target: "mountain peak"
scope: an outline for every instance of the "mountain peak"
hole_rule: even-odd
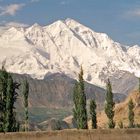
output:
[[[83,25],[77,21],[73,19],[69,18],[68,18],[64,21],[65,23],[68,27],[80,27],[84,28],[87,27]]]
[[[36,29],[41,29],[43,27],[41,26],[37,23],[34,23],[33,25],[27,28],[28,29],[32,30],[33,28],[33,30]]]
[[[14,27],[9,30],[7,30],[5,36],[4,34],[0,36],[0,63],[5,59],[1,53],[3,52],[7,59],[7,70],[11,72],[23,74],[24,73],[29,74],[35,78],[43,78],[48,73],[64,73],[72,78],[76,78],[80,65],[82,64],[85,72],[84,77],[86,81],[97,85],[104,86],[104,79],[110,76],[114,75],[115,72],[119,72],[124,71],[134,73],[139,73],[140,69],[140,60],[139,53],[140,48],[136,51],[124,51],[121,44],[116,42],[109,38],[106,34],[102,33],[98,33],[87,27],[72,19],[69,18],[65,20],[59,20],[55,22],[50,25],[43,27],[36,23],[28,28],[24,28],[22,31]],[[6,46],[12,49],[10,50],[12,51],[14,47],[14,52],[19,52],[18,55],[13,55],[11,58],[11,54],[6,49],[5,51]],[[25,47],[27,51],[23,53]],[[22,49],[20,52],[19,48]]]
[[[31,26],[25,29],[27,30],[24,31],[29,32],[34,32],[35,34],[36,31],[39,32],[37,31],[41,32],[42,30],[42,26],[41,26],[37,23],[36,23]]]
[[[71,18],[67,18],[64,20],[67,24],[67,22],[72,22],[77,24],[81,24],[79,22]]]
[[[41,26],[37,23],[35,23],[31,26],[34,27],[39,27]]]
[[[67,29],[67,26],[64,21],[60,20],[57,20],[57,21],[45,27],[45,28],[48,33],[49,31],[51,35],[53,33],[56,34],[58,33],[58,34],[63,30]]]
[[[57,26],[61,26],[62,25],[63,26],[65,24],[63,20],[58,20],[51,24],[52,25]],[[50,25],[49,24],[49,26],[50,26]]]
[[[17,31],[19,30],[15,27],[10,27],[8,30],[8,31],[13,32]]]

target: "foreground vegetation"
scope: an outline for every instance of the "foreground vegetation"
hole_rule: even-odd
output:
[[[20,123],[19,122],[16,118],[16,109],[14,105],[17,100],[18,95],[17,90],[19,90],[20,83],[14,82],[12,77],[11,74],[6,71],[4,67],[2,67],[2,69],[0,71],[0,131],[3,132],[14,132],[19,131],[20,127]],[[24,97],[25,115],[25,125],[24,130],[28,131],[28,94],[29,88],[28,83],[25,79],[25,82],[23,84],[23,88],[22,92]]]

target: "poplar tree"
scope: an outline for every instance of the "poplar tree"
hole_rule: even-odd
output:
[[[6,114],[6,98],[7,86],[8,74],[5,69],[3,65],[2,68],[0,71],[0,132],[4,131],[4,129],[5,123],[4,125]]]
[[[8,76],[7,85],[6,100],[6,114],[4,131],[7,132],[12,132],[13,124],[14,124],[13,120],[14,116],[13,110],[14,106],[14,88],[13,90],[14,85],[13,80],[10,74]]]
[[[73,112],[74,120],[76,121],[76,125],[78,129],[79,120],[78,118],[79,110],[79,93],[78,89],[79,85],[78,87],[78,82],[76,82],[74,87],[73,94],[73,101],[74,105]]]
[[[132,100],[131,98],[128,104],[128,108],[129,110],[128,115],[129,123],[129,127],[132,128],[134,127],[134,113],[133,108],[134,110],[134,105]]]
[[[24,80],[22,86],[22,93],[24,98],[24,102],[25,114],[25,131],[28,131],[29,128],[28,123],[28,117],[29,119],[28,112],[28,101],[29,89],[29,85],[27,81],[28,80]]]
[[[16,116],[16,110],[15,106],[13,106],[13,116],[12,120],[13,118],[12,131],[13,132],[18,132],[19,131],[20,123],[17,121]],[[16,101],[18,96],[17,90],[19,90],[20,84],[18,82],[14,82],[13,85],[13,92],[14,90],[13,99],[13,105],[15,104]]]
[[[91,100],[90,103],[90,112],[92,123],[92,129],[97,129],[97,123],[96,110],[96,104],[94,100]]]
[[[105,106],[105,112],[108,118],[108,127],[110,128],[114,128],[115,127],[115,123],[113,119],[114,117],[114,110],[115,104],[113,100],[113,96],[111,83],[109,79],[108,79],[106,87],[106,91]]]
[[[86,102],[85,88],[84,86],[83,71],[82,66],[79,74],[79,78],[75,85],[74,89],[73,98],[74,103],[74,107],[73,111],[75,120],[76,120],[77,128],[80,129],[86,129],[88,128],[87,121],[87,117]]]
[[[19,84],[15,82],[14,83],[11,75],[11,74],[6,71],[4,67],[4,65],[0,71],[0,127],[1,127],[0,131],[11,132],[12,132],[16,129],[15,124],[16,122],[17,124],[16,120],[15,116],[16,116],[14,112],[15,109],[14,104],[16,102],[17,96],[18,95],[16,91],[19,87],[20,84]]]
[[[3,130],[3,125],[4,113],[4,109],[3,106],[4,108],[3,103],[2,95],[3,93],[3,81],[0,76],[0,132],[4,131]]]

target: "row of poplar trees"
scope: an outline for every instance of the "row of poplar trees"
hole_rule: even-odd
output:
[[[7,72],[3,66],[1,70],[0,71],[0,132],[15,132],[19,131],[20,127],[20,124],[18,120],[17,121],[16,112],[15,103],[16,103],[18,96],[18,92],[21,85],[20,83],[14,81],[11,74]],[[28,128],[28,99],[29,89],[29,85],[27,81],[28,80],[24,80],[22,84],[22,94],[24,98],[25,117],[25,126],[24,128],[27,132]]]
[[[84,85],[83,72],[82,66],[81,69],[78,77],[79,77],[77,82],[75,83],[73,95],[73,100],[74,104],[73,113],[74,119],[76,122],[77,128],[80,129],[88,129],[88,121],[86,105],[86,97]],[[114,117],[114,111],[115,103],[113,100],[113,96],[111,83],[109,79],[108,80],[106,85],[106,89],[105,106],[105,114],[107,115],[108,121],[108,128],[115,128],[115,123],[113,119]],[[92,123],[92,128],[95,129],[97,128],[96,108],[96,103],[94,99],[93,98],[90,102],[89,111],[91,117]],[[130,100],[128,104],[129,114],[128,112],[129,126],[130,128],[134,127],[134,115],[133,108],[134,110],[134,105],[132,100]],[[123,124],[121,121],[118,127],[123,128]],[[140,78],[139,80],[139,93],[140,91]]]
[[[74,108],[73,109],[74,119],[76,122],[77,128],[80,129],[88,129],[88,119],[87,114],[86,101],[86,97],[84,83],[83,75],[83,71],[82,66],[80,72],[78,76],[79,77],[77,82],[75,83],[73,95]],[[108,124],[109,128],[114,128],[115,124],[113,120],[114,114],[114,110],[113,112],[114,106],[115,104],[113,100],[113,96],[112,92],[111,85],[110,81],[108,79],[107,88],[106,98],[105,107],[105,112],[109,120]],[[96,109],[96,103],[94,99],[93,98],[90,102],[90,106],[89,107],[92,123],[92,128],[96,129],[97,127]]]

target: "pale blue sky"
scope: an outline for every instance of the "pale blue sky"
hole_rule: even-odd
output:
[[[108,34],[112,39],[121,43],[130,45],[139,44],[140,46],[140,0],[0,0],[0,24],[5,24],[9,22],[16,22],[28,24],[30,25],[36,22],[42,25],[46,25],[51,23],[59,19],[72,18],[89,27],[98,32],[104,32]]]

